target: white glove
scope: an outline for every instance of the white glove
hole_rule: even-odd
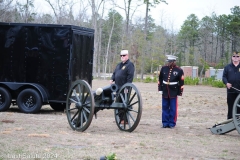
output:
[[[161,91],[159,91],[159,94],[163,94],[163,92]]]

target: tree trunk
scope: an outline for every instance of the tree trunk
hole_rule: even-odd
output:
[[[105,65],[104,74],[106,74],[106,72],[108,61],[109,50],[111,42],[112,35],[114,27],[114,13],[113,15],[113,22],[111,30],[109,37],[108,44],[107,43],[107,48],[105,60]]]
[[[145,37],[144,42],[145,40],[145,44],[147,44],[147,32],[148,24],[147,26],[148,22],[148,16],[149,4],[150,3],[146,2],[146,7],[145,22],[144,35]],[[143,78],[145,67],[145,60],[144,59],[147,54],[147,48],[146,46],[143,50],[142,56],[143,54],[142,58],[141,73],[141,80],[143,80]]]

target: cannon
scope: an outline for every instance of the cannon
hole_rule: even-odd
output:
[[[108,109],[114,109],[114,115],[116,124],[121,131],[125,131],[130,132],[134,131],[138,125],[140,121],[142,113],[142,100],[141,95],[137,87],[132,83],[127,83],[119,89],[116,85],[112,85],[97,89],[96,91],[92,91],[90,87],[86,81],[82,80],[78,80],[73,83],[69,91],[67,96],[66,107],[66,111],[67,117],[69,124],[73,130],[79,131],[83,132],[89,127],[92,121],[94,114],[96,115],[99,110]]]
[[[234,130],[237,130],[240,135],[240,94],[239,94],[236,99],[234,103],[233,108],[232,116],[233,118],[222,122],[220,123],[215,124],[211,129],[210,127],[210,131],[214,134],[218,134],[219,135],[228,133]]]

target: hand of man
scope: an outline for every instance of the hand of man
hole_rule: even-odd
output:
[[[161,91],[158,92],[161,94],[163,94],[163,92]]]
[[[227,82],[226,86],[229,90],[232,86],[232,84],[228,83]]]
[[[110,84],[113,84],[114,83],[113,80],[110,80]]]

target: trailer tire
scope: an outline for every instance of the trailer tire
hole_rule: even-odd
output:
[[[8,90],[2,87],[0,87],[0,111],[5,111],[9,109],[10,105],[11,105],[12,97]]]
[[[26,89],[22,91],[21,91],[18,96],[17,99],[17,104],[20,110],[25,113],[35,113],[39,112],[40,108],[41,110],[42,104],[42,99],[38,92],[36,90],[32,89]]]

